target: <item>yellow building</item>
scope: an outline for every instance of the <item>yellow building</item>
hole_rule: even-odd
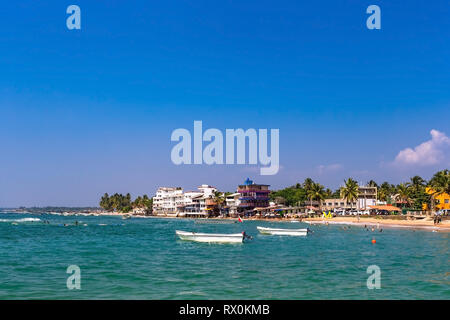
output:
[[[448,193],[444,193],[434,197],[434,198],[436,201],[436,207],[435,205],[436,210],[450,210],[450,195],[446,194]],[[434,190],[428,187],[426,189],[426,193],[431,195],[434,191]],[[428,208],[427,204],[424,204],[423,206],[423,210],[428,210]]]

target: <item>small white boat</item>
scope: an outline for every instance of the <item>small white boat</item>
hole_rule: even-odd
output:
[[[262,227],[258,226],[257,228],[261,234],[272,235],[279,235],[300,236],[306,236],[308,232],[308,229],[288,229],[274,228],[270,228]]]
[[[131,219],[131,215],[127,214],[125,215],[123,215],[122,218],[123,220],[130,219]]]
[[[203,233],[189,232],[176,230],[176,235],[182,240],[201,242],[216,243],[242,243],[244,239],[246,233],[228,234],[217,234]]]

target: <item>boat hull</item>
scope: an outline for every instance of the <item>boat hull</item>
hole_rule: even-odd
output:
[[[181,240],[198,242],[213,243],[243,243],[244,235],[240,233],[236,234],[212,234],[202,233],[188,232],[176,230],[176,234]]]
[[[277,235],[296,236],[306,236],[308,232],[308,229],[281,229],[273,228],[257,227],[258,231],[262,234],[269,235]]]

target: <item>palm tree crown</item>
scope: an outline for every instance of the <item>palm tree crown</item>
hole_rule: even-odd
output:
[[[351,178],[348,178],[348,179],[344,181],[344,185],[341,189],[340,194],[341,192],[341,197],[347,201],[348,204],[349,202],[352,208],[352,206],[353,202],[358,198],[359,192],[359,187],[357,182]]]
[[[320,202],[325,198],[325,195],[326,193],[323,186],[321,184],[313,182],[310,188],[307,192],[307,195],[308,197],[311,201],[316,200],[319,202],[319,207],[321,206]]]

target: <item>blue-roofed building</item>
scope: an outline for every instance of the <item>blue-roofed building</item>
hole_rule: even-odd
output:
[[[237,191],[240,195],[240,202],[239,206],[242,211],[247,211],[252,210],[255,208],[263,208],[269,206],[269,192],[270,194],[269,185],[263,184],[256,184],[251,180],[248,177],[243,184],[238,186],[238,190]]]

